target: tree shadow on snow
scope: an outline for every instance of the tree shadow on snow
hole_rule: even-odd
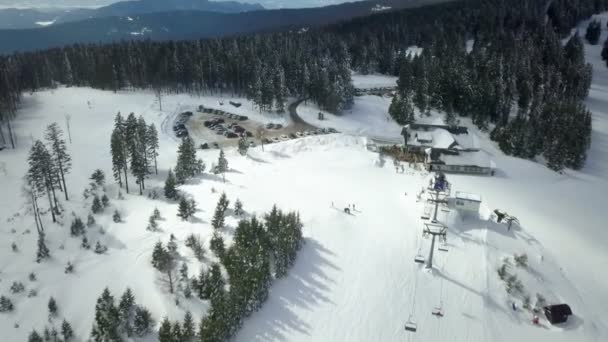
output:
[[[248,158],[255,162],[267,164],[269,164],[271,163],[263,159],[251,156],[252,155],[247,155],[247,159]]]
[[[259,312],[253,314],[249,322],[245,324],[240,334],[249,341],[287,341],[291,331],[306,335],[310,335],[311,326],[306,322],[300,319],[297,314],[293,311],[293,307],[310,311],[321,305],[334,305],[328,295],[331,291],[330,286],[336,282],[329,277],[326,271],[341,271],[331,260],[335,255],[315,240],[307,239],[299,254],[296,263],[291,269],[287,277],[277,280],[270,290],[269,300]]]

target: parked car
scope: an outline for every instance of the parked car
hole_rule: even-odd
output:
[[[200,149],[206,150],[204,149],[209,149],[209,145],[208,143],[204,143],[200,145]]]
[[[274,127],[274,129],[282,129],[283,127],[284,126],[280,124],[276,124]]]
[[[276,143],[276,142],[280,142],[280,139],[277,137],[273,137],[271,140]]]
[[[207,120],[203,122],[204,126],[206,127],[210,127],[213,123],[212,121],[208,120]]]
[[[241,133],[245,132],[245,129],[243,127],[236,125],[238,126],[234,126],[233,129],[236,133]]]
[[[301,137],[305,135],[301,132],[296,132],[296,136],[299,137]]]
[[[244,132],[246,136],[250,138],[253,137],[253,133],[249,131],[246,131]]]
[[[216,134],[219,135],[223,135],[225,131],[224,129],[219,129],[221,130],[216,130]]]
[[[289,140],[289,137],[286,135],[281,135],[279,138],[280,140],[285,141]]]
[[[312,134],[308,131],[304,131],[303,134],[305,136],[309,136]]]
[[[328,131],[331,133],[338,133],[338,131],[336,129],[332,128],[328,128]]]
[[[296,139],[297,138],[296,134],[292,133],[290,133],[289,136],[291,139]]]
[[[187,136],[188,136],[188,134],[187,130],[178,130],[176,133],[176,137],[181,138]]]
[[[263,138],[265,139],[262,139],[262,143],[267,144],[269,144],[273,142],[267,138]]]
[[[272,123],[269,123],[266,125],[266,129],[272,129],[276,126]]]
[[[235,133],[230,131],[227,131],[225,135],[226,137],[231,139],[233,138],[237,138],[239,137],[238,134]]]
[[[315,134],[323,134],[325,133],[324,129],[317,129],[315,132]]]
[[[251,147],[255,147],[256,145],[254,141],[249,141],[249,146]]]
[[[219,144],[216,142],[214,142],[213,145],[214,148],[219,149]]]
[[[246,116],[239,116],[239,121],[247,121],[248,119],[248,117]]]
[[[242,104],[238,102],[230,101],[229,102],[230,104],[237,108],[241,107]]]
[[[192,114],[194,113],[190,111],[186,111],[186,112],[181,113],[181,115],[190,116],[194,115]]]

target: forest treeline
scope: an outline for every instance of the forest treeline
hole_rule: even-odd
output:
[[[148,41],[128,41],[111,44],[81,44],[41,51],[0,57],[0,94],[2,120],[7,124],[14,115],[21,93],[63,84],[113,90],[126,89],[153,89],[159,93],[178,92],[206,93],[227,92],[248,96],[260,109],[284,111],[287,96],[308,98],[326,110],[339,111],[352,105],[354,92],[349,70],[365,73],[378,72],[400,76],[400,90],[391,111],[400,122],[407,121],[408,106],[422,104],[423,112],[434,109],[471,117],[478,126],[492,130],[492,136],[506,153],[524,157],[544,156],[552,168],[581,167],[589,144],[591,117],[581,103],[588,91],[591,75],[580,53],[582,42],[574,40],[564,48],[560,42],[579,21],[608,8],[608,0],[463,0],[443,4],[373,15],[330,26],[302,31],[279,32],[214,39],[158,42]],[[405,50],[412,45],[422,46],[424,53],[416,59],[409,58]],[[472,52],[467,54],[466,41],[475,41]]]

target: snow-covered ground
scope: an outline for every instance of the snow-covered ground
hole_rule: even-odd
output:
[[[378,74],[363,75],[358,73],[353,73],[351,76],[353,84],[355,88],[364,89],[382,87],[397,87],[397,77]]]
[[[297,109],[298,113],[302,119],[313,126],[326,128],[330,127],[342,132],[354,135],[360,135],[383,141],[394,143],[398,143],[404,141],[400,134],[402,129],[390,116],[388,111],[392,98],[373,95],[363,95],[365,96],[355,97],[354,107],[337,115],[319,109],[319,107],[312,103],[301,104]],[[324,113],[324,120],[319,120],[318,112]]]
[[[602,213],[608,186],[608,69],[599,57],[600,46],[587,47],[587,59],[594,64],[594,83],[587,103],[594,115],[593,138],[587,165],[582,171],[552,172],[540,164],[503,155],[486,135],[470,126],[480,147],[492,154],[500,169],[494,177],[447,175],[455,190],[479,194],[483,200],[479,216],[462,216],[454,211],[440,213],[439,219],[448,224],[448,252],[435,252],[435,269],[429,273],[412,260],[417,253],[428,254],[430,242],[421,237],[423,202],[417,202],[415,194],[429,182],[426,172],[407,168],[405,173],[396,173],[391,161],[366,150],[367,137],[399,138],[400,127],[386,118],[390,99],[373,96],[358,97],[352,112],[317,122],[318,108],[302,105],[297,109],[304,119],[316,125],[324,124],[350,134],[312,136],[249,150],[247,158],[230,149],[226,152],[231,169],[224,184],[214,175],[206,175],[180,188],[198,200],[200,211],[191,223],[176,219],[177,204],[132,194],[118,201],[116,184],[107,185],[112,207],[96,218],[106,233],[89,228],[90,243],[100,240],[111,249],[103,256],[79,249],[80,240],[68,236],[72,210],[85,219],[91,200],[83,201],[82,192],[93,169],[101,168],[112,183],[109,138],[116,112],[135,113],[161,128],[159,174],[146,182],[149,189],[161,187],[169,167],[175,166],[177,142],[171,135],[169,120],[177,113],[201,104],[218,108],[229,106],[218,97],[164,96],[162,112],[152,93],[126,92],[114,93],[81,88],[65,88],[26,95],[14,126],[20,148],[0,151],[0,294],[10,296],[16,307],[13,313],[0,313],[0,330],[3,341],[22,341],[33,328],[40,329],[48,324],[46,306],[50,295],[58,299],[59,315],[70,321],[81,341],[89,336],[96,299],[107,285],[116,297],[130,286],[139,302],[149,308],[158,322],[165,315],[174,320],[181,319],[188,308],[198,319],[206,313],[207,304],[196,299],[181,299],[178,308],[149,262],[152,246],[159,240],[166,242],[170,234],[177,236],[180,254],[189,262],[191,276],[202,266],[182,242],[191,231],[200,235],[206,246],[212,229],[209,223],[220,192],[225,191],[231,201],[241,198],[248,213],[264,213],[275,203],[287,210],[300,210],[305,228],[306,243],[288,277],[274,283],[268,302],[248,319],[235,341],[599,341],[608,340],[607,305],[608,232]],[[65,128],[66,113],[70,115],[73,169],[67,178],[71,201],[61,201],[66,210],[65,226],[52,225],[48,216],[44,218],[52,259],[37,265],[34,261],[36,236],[33,219],[27,215],[20,189],[32,140],[41,138],[46,125],[55,121]],[[521,307],[521,297],[508,297],[496,272],[502,258],[526,252],[530,259],[528,268],[509,268],[521,279],[528,294],[542,293],[550,303],[567,302],[575,313],[567,324],[552,327],[543,318],[541,327],[532,326],[528,311],[510,309],[513,298]],[[511,230],[490,220],[490,212],[497,207],[517,217],[522,225]],[[162,214],[161,232],[146,232],[147,218],[156,206]],[[8,292],[12,281],[22,281],[28,290],[38,289],[37,298]],[[217,160],[217,149],[198,153],[208,166]],[[409,316],[418,323],[418,332],[411,334],[402,329]],[[250,102],[243,105],[236,113],[255,117]],[[67,261],[73,261],[77,272],[68,276],[62,272]],[[111,214],[115,208],[123,214],[124,223],[112,223]],[[442,319],[430,314],[439,304],[445,311]],[[276,122],[273,114],[262,113],[256,119]],[[345,215],[341,209],[355,203],[353,215]],[[30,282],[26,276],[35,271],[38,281]],[[233,228],[237,220],[231,216],[226,223]],[[17,254],[11,251],[13,241],[19,247]]]

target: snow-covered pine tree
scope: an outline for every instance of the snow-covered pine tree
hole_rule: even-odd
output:
[[[221,235],[216,230],[213,235],[210,241],[210,248],[211,250],[218,258],[223,259],[225,255],[226,251],[224,241]]]
[[[158,336],[158,341],[161,342],[174,342],[171,323],[167,317],[166,316],[163,320],[159,329]]]
[[[62,70],[61,74],[63,77],[64,84],[68,86],[68,87],[73,85],[74,83],[74,77],[70,60],[68,56],[67,52],[64,52],[62,68]]]
[[[64,319],[61,325],[61,334],[63,337],[63,341],[66,342],[70,342],[72,341],[74,337],[74,333],[70,323],[66,320]]]
[[[119,182],[119,186],[122,187],[122,178],[124,175],[124,182],[127,193],[129,193],[128,180],[128,153],[126,137],[126,126],[120,112],[116,114],[115,122],[115,126],[111,136],[111,149],[113,169],[114,178]]]
[[[36,260],[39,264],[42,260],[49,258],[50,256],[50,252],[47,246],[46,245],[45,239],[45,235],[44,231],[39,231],[38,233],[37,248]]]
[[[65,175],[68,174],[71,168],[71,158],[67,151],[66,143],[63,137],[63,132],[57,123],[52,123],[47,128],[45,134],[45,138],[49,144],[50,153],[52,158],[54,171],[58,176],[58,180],[61,180],[66,201],[69,200],[67,188],[66,186]]]
[[[165,196],[167,199],[176,200],[178,197],[178,192],[176,188],[176,180],[174,175],[171,169],[169,169],[169,170],[166,181],[165,180],[164,191]]]
[[[71,236],[76,237],[81,235],[84,234],[85,230],[85,226],[82,220],[78,217],[76,217],[72,222],[70,228],[70,230]]]
[[[105,194],[102,195],[101,202],[104,208],[108,207],[109,205],[110,200],[109,199],[107,195],[107,194],[103,193]]]
[[[14,310],[14,306],[12,302],[9,298],[3,295],[1,296],[0,297],[0,313],[9,312],[13,311]]]
[[[120,324],[121,322],[120,331],[127,335],[127,337],[132,337],[133,333],[133,323],[135,311],[135,298],[130,288],[127,287],[121,298],[119,302],[118,309],[120,317]]]
[[[103,342],[108,341],[117,342],[122,341],[120,333],[120,315],[118,309],[114,303],[114,299],[107,287],[105,288],[102,294],[98,299],[95,309],[95,318],[91,334],[91,339],[96,342]]]
[[[238,150],[241,155],[244,156],[246,155],[249,147],[249,144],[245,136],[244,136],[240,138],[238,142]]]
[[[29,334],[28,338],[28,342],[44,342],[43,338],[40,335],[36,330],[34,330]],[[66,342],[68,342],[67,339]]]
[[[58,307],[56,301],[53,297],[50,297],[48,304],[49,317],[52,318],[56,317],[58,313]]]
[[[588,42],[592,45],[597,45],[598,42],[601,34],[601,22],[597,20],[593,19],[589,24],[586,31],[585,37]]]
[[[91,210],[94,214],[98,214],[102,212],[104,207],[98,195],[95,195],[92,203]]]
[[[181,197],[179,203],[177,216],[181,218],[182,220],[186,221],[191,216],[190,211],[189,203],[186,199],[185,197]]]
[[[186,180],[203,172],[205,167],[203,162],[201,160],[197,160],[196,155],[196,149],[193,140],[188,136],[183,138],[178,150],[178,157],[177,164],[174,170],[176,179],[178,183],[183,184]]]
[[[94,251],[97,254],[103,254],[108,250],[107,246],[103,245],[98,241],[97,240]]]
[[[113,216],[113,222],[118,223],[122,222],[122,219],[120,214],[118,210],[115,210]]]
[[[153,160],[154,170],[156,175],[158,175],[157,158],[159,154],[158,152],[159,146],[159,142],[158,133],[156,128],[154,124],[150,124],[152,125],[148,126],[146,137],[147,154],[149,159]]]
[[[190,311],[187,311],[184,317],[184,319],[182,327],[182,341],[185,342],[194,342],[194,339],[196,335],[196,332],[192,315]]]
[[[52,216],[53,222],[56,222],[55,214],[58,212],[57,201],[55,194],[56,174],[53,173],[53,162],[50,154],[44,145],[40,140],[37,140],[31,148],[28,160],[29,164],[29,167],[27,175],[28,184],[33,188],[35,188],[38,193],[47,195],[49,202],[49,206]]]
[[[140,306],[136,306],[135,310],[133,322],[133,332],[135,336],[142,337],[150,333],[151,328],[153,324],[151,313],[145,308]]]
[[[105,173],[100,169],[96,169],[92,174],[90,178],[89,179],[93,181],[96,185],[100,187],[104,186],[105,182]]]
[[[150,216],[148,225],[146,229],[154,232],[159,230],[159,227],[157,221],[154,217],[155,216]]]
[[[218,173],[222,173],[222,174],[228,171],[228,162],[225,156],[223,149],[221,149],[220,152],[218,159],[217,167]]]
[[[171,341],[182,341],[182,337],[181,324],[177,321],[173,323],[171,331],[172,339]]]
[[[218,202],[212,220],[211,224],[215,231],[222,229],[224,225],[225,217],[225,210],[223,204],[220,202]]]
[[[96,221],[92,213],[89,213],[87,217],[87,227],[91,228],[92,227],[96,224]]]
[[[237,198],[234,204],[234,214],[237,216],[242,216],[244,213],[243,205],[241,201]]]

